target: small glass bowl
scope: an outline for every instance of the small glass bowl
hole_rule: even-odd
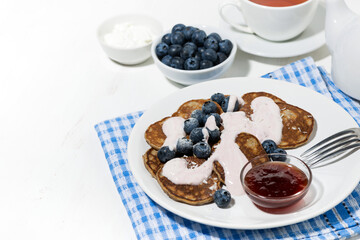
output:
[[[241,171],[240,175],[240,179],[243,187],[246,193],[253,202],[254,204],[264,208],[282,208],[287,207],[294,204],[300,200],[305,196],[308,191],[312,181],[312,173],[310,168],[303,161],[296,157],[286,154],[277,154],[271,154],[261,155],[256,157],[251,160],[245,165]],[[286,196],[265,196],[255,192],[248,187],[248,184],[245,179],[250,170],[259,169],[259,167],[264,168],[266,163],[267,168],[271,164],[274,166],[279,166],[279,164],[285,164],[296,171],[299,170],[306,176],[307,180],[307,184],[300,190],[290,195]],[[280,156],[284,161],[275,161],[271,158],[274,156]],[[259,183],[259,186],[266,187],[264,183]],[[266,174],[263,176],[267,176]]]

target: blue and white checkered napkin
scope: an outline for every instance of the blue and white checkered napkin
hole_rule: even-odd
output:
[[[333,209],[319,216],[304,222],[283,227],[261,230],[234,230],[218,228],[197,223],[180,217],[160,207],[147,196],[138,185],[129,169],[127,157],[127,145],[130,133],[136,122],[143,112],[137,112],[99,123],[95,127],[109,165],[110,170],[123,203],[129,216],[138,239],[331,239],[346,238],[360,233],[360,183],[347,198]],[[284,80],[308,87],[325,95],[343,107],[356,121],[360,126],[360,104],[342,93],[334,84],[324,69],[316,66],[311,57],[292,63],[262,77]]]

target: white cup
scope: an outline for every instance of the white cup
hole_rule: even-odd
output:
[[[302,33],[308,26],[314,17],[318,4],[318,0],[308,0],[303,3],[285,7],[274,7],[257,4],[248,0],[241,0],[237,1],[233,0],[228,0],[221,3],[219,7],[219,13],[223,20],[229,24],[234,28],[240,31],[251,34],[255,34],[265,39],[272,41],[283,41],[291,39]],[[245,22],[244,24],[235,23],[235,21],[225,14],[224,9],[229,6],[234,7],[243,15]]]

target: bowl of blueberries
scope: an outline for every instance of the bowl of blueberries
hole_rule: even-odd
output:
[[[159,69],[168,79],[184,85],[189,85],[218,78],[230,68],[235,58],[237,48],[235,41],[220,29],[215,27],[203,25],[189,26],[180,23],[173,26],[171,30],[166,31],[166,33],[154,40],[152,45],[151,52],[154,62]]]

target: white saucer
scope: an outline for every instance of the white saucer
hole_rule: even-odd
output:
[[[325,24],[325,6],[321,2],[318,6],[317,11],[312,22],[310,24],[308,28],[301,34],[292,40],[281,42],[272,42],[261,38],[253,34],[244,33],[234,29],[231,26],[221,19],[220,23],[220,27],[229,32],[238,44],[240,50],[257,56],[280,58],[297,56],[316,50],[325,44],[325,32],[324,28]],[[224,9],[225,13],[228,14],[230,19],[234,19],[239,18],[238,23],[243,22],[239,13],[235,10],[229,7]]]

